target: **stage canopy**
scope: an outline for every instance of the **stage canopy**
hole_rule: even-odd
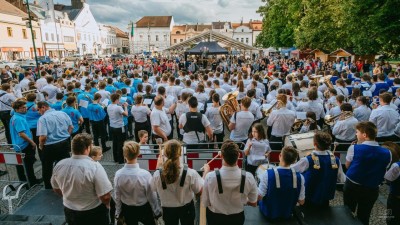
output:
[[[228,54],[229,52],[225,49],[220,46],[219,46],[217,42],[201,42],[198,44],[193,48],[187,51],[185,51],[185,55],[200,55],[204,53],[204,49],[207,48],[207,55],[217,55]]]

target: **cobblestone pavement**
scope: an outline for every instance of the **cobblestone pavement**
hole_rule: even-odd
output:
[[[383,185],[380,189],[380,194],[378,199],[374,206],[371,217],[370,224],[373,225],[382,225],[386,224],[385,218],[386,214],[386,201],[388,194],[388,185]],[[113,183],[114,177],[116,171],[124,166],[113,162],[112,150],[103,153],[103,158],[100,162],[105,169],[111,182]],[[22,205],[36,194],[44,185],[40,185],[34,187],[27,191],[23,190],[23,197],[13,202],[14,210]],[[340,191],[336,191],[335,199],[329,203],[333,206],[338,206],[343,205],[343,193]],[[0,180],[6,180],[8,175],[11,180],[17,180],[17,178],[15,166],[10,166],[7,168],[10,174],[0,177]],[[0,200],[0,209],[2,214],[8,213],[8,204],[5,200]],[[35,164],[35,173],[38,178],[42,177],[41,174],[41,164],[38,159]],[[3,188],[7,183],[2,181],[0,184],[1,192]],[[5,169],[4,165],[0,165],[0,169],[4,170]],[[107,146],[111,146],[112,142],[107,142]]]

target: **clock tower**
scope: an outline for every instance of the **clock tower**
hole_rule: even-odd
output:
[[[71,0],[71,2],[72,8],[77,9],[82,9],[83,7],[83,3],[87,2],[85,1],[87,0]]]

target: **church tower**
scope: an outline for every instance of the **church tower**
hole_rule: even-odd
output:
[[[71,0],[71,2],[72,8],[76,9],[80,9],[83,8],[83,3],[85,3],[85,0]]]

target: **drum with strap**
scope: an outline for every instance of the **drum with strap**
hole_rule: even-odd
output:
[[[306,156],[310,154],[315,149],[314,147],[313,138],[315,134],[314,132],[310,132],[306,133],[296,134],[286,136],[284,139],[284,145],[294,147],[299,153],[299,157],[301,158]]]
[[[272,164],[267,163],[265,164],[259,165],[256,171],[256,175],[255,178],[258,184],[261,182],[263,174],[264,175],[266,171],[266,170],[276,168],[276,166]]]

